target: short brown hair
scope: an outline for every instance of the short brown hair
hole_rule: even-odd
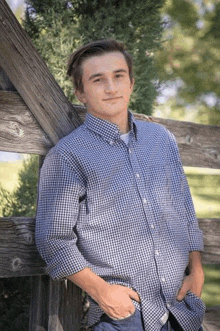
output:
[[[89,43],[80,47],[80,48],[70,55],[68,63],[67,75],[72,78],[75,89],[83,92],[83,88],[82,77],[83,74],[82,69],[82,64],[84,60],[94,56],[99,56],[104,54],[113,52],[117,51],[120,52],[124,55],[129,71],[129,76],[132,83],[133,81],[133,61],[132,57],[126,50],[124,44],[113,39],[106,39],[104,40],[100,40]]]

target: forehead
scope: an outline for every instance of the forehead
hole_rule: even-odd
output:
[[[124,56],[121,52],[110,52],[112,53],[107,53],[102,55],[94,56],[91,57],[87,59],[82,63],[83,77],[84,78],[85,78],[98,73],[105,74],[111,73],[117,70],[122,69],[128,71],[128,66]]]

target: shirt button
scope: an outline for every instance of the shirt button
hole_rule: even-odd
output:
[[[154,229],[156,227],[152,224],[151,223],[151,228]]]
[[[109,142],[111,146],[112,145],[115,143],[112,141]]]
[[[171,304],[169,303],[167,303],[167,308],[170,308],[171,306]]]
[[[130,148],[128,150],[130,155],[132,152]]]
[[[147,199],[145,197],[143,200],[144,205],[145,204],[147,203]]]
[[[159,251],[157,249],[155,252],[155,255],[159,256],[157,255],[159,255]]]
[[[164,277],[160,279],[162,280],[160,281],[165,282],[166,281]]]
[[[137,178],[140,178],[140,176],[138,172],[136,175]]]

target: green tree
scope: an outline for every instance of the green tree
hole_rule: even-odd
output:
[[[130,108],[135,111],[147,114],[151,114],[151,107],[156,95],[156,90],[155,85],[157,74],[151,54],[157,49],[160,44],[160,39],[162,28],[159,11],[164,1],[140,0],[133,1],[129,0],[107,0],[91,1],[71,1],[76,11],[79,25],[78,30],[83,43],[98,39],[107,38],[114,38],[123,41],[127,46],[129,52],[133,55],[135,66],[134,68],[135,82],[134,92],[131,99]]]
[[[77,101],[73,93],[73,87],[71,81],[67,78],[66,73],[68,58],[71,52],[77,47],[78,47],[80,38],[77,31],[77,22],[73,14],[73,9],[70,5],[70,2],[62,0],[26,0],[26,7],[25,16],[22,24],[34,43],[39,52],[49,68],[54,77],[63,90],[68,99],[72,102],[77,103]]]
[[[65,94],[73,102],[77,102],[73,97],[71,82],[67,80],[65,72],[67,59],[70,53],[82,44],[89,41],[106,38],[114,38],[123,41],[128,47],[134,58],[135,66],[135,78],[136,82],[134,92],[131,101],[130,108],[135,111],[150,114],[153,101],[157,94],[156,90],[157,74],[154,63],[152,54],[159,46],[162,27],[159,11],[165,0],[138,0],[134,1],[128,0],[74,0],[70,1],[58,0],[26,0],[27,6],[25,18],[23,24],[26,30],[31,37],[50,69],[56,79],[63,89]]]
[[[219,87],[220,77],[220,18],[220,2],[216,0],[201,1],[185,0],[180,1],[176,0],[168,0],[162,10],[162,15],[166,26],[163,36],[164,39],[163,46],[156,54],[156,60],[160,78],[166,88],[163,90],[164,94],[159,100],[166,101],[161,103],[155,107],[162,110],[162,117],[178,117],[183,120],[190,120],[206,124],[219,124],[220,116],[220,91]]]
[[[32,217],[35,215],[36,207],[37,190],[38,172],[39,167],[38,156],[32,155],[28,159],[24,161],[22,168],[19,173],[18,186],[16,190],[11,193],[1,187],[0,188],[0,194],[1,212],[2,216],[6,217],[13,216],[21,216]]]

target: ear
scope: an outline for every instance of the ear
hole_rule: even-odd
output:
[[[75,90],[75,94],[77,98],[81,103],[86,104],[86,100],[84,92],[82,92],[79,90]]]
[[[132,77],[132,82],[130,84],[131,93],[133,91],[134,83],[135,83],[135,79],[133,78]]]

